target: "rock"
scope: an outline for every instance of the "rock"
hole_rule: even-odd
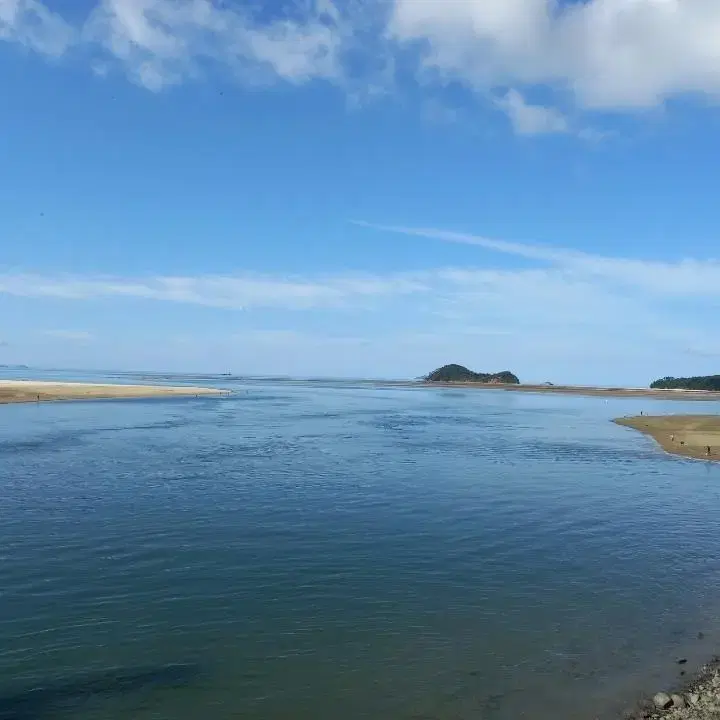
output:
[[[680,658],[677,660],[677,664],[682,665],[687,663],[687,658]]]
[[[688,700],[691,705],[696,705],[699,703],[700,697],[697,693],[692,693],[688,696]]]
[[[671,699],[673,707],[678,708],[686,708],[686,702],[684,698],[680,695],[676,694],[672,694]]]
[[[667,694],[663,692],[659,692],[653,697],[653,701],[656,706],[661,709],[666,709],[672,705],[672,701],[671,697]]]

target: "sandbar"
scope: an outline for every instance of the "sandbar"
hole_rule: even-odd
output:
[[[119,398],[148,398],[174,396],[220,395],[225,391],[209,388],[182,386],[133,385],[64,382],[24,380],[0,380],[0,403],[11,403],[68,400],[110,399]]]
[[[635,429],[653,438],[666,452],[682,456],[720,462],[720,415],[682,415],[648,416],[637,416],[614,419],[617,424]],[[708,446],[711,452],[708,456]]]

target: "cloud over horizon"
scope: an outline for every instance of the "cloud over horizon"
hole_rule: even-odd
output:
[[[275,11],[215,0],[93,0],[84,19],[72,21],[39,0],[0,0],[0,38],[52,57],[68,56],[81,47],[99,75],[120,67],[132,81],[154,91],[216,73],[252,87],[277,81],[298,84],[319,80],[337,85],[352,97],[397,91],[399,83],[395,67],[410,68],[418,86],[433,89],[457,81],[488,103],[506,113],[517,133],[531,135],[572,132],[588,137],[571,116],[589,110],[629,111],[661,106],[667,99],[696,94],[714,102],[720,95],[720,4],[712,0],[588,0],[582,3],[539,0],[289,0],[279,3]]]
[[[489,239],[474,235],[430,229],[365,225],[369,232],[391,232],[418,237],[419,241],[458,242],[478,247],[481,262],[472,267],[440,267],[431,270],[301,277],[247,274],[170,277],[112,277],[0,273],[0,295],[31,303],[34,299],[53,298],[71,313],[78,303],[149,302],[147,314],[160,302],[237,311],[238,329],[234,336],[265,352],[280,373],[280,358],[324,347],[353,367],[363,354],[388,367],[406,355],[420,368],[481,353],[492,368],[510,366],[527,377],[527,367],[518,367],[517,357],[549,370],[558,363],[581,362],[583,372],[623,358],[657,367],[660,374],[666,357],[686,357],[696,363],[710,363],[720,355],[720,345],[707,335],[705,325],[720,309],[720,262],[714,259],[665,262],[588,254],[564,248]],[[319,332],[298,331],[277,325],[287,313],[322,313]],[[521,258],[524,262],[518,268],[492,261],[492,253]],[[80,340],[91,337],[88,332],[53,331],[57,338]],[[275,327],[263,327],[268,311],[273,313]],[[226,353],[238,346],[220,342]]]

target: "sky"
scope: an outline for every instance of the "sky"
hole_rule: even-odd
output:
[[[720,149],[720,2],[712,0],[49,0],[0,0],[0,363],[42,367],[411,379],[451,361],[485,372],[510,369],[526,382],[645,385],[659,376],[720,373],[720,262],[718,176]]]

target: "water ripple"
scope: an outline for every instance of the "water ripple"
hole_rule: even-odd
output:
[[[675,672],[674,664],[658,667],[655,658],[701,657],[703,648],[691,642],[701,627],[709,639],[720,636],[716,613],[720,542],[714,505],[720,500],[719,468],[673,461],[610,423],[608,405],[581,398],[511,397],[494,393],[389,389],[337,385],[238,381],[236,396],[220,402],[63,404],[36,408],[0,408],[13,420],[0,430],[3,521],[0,525],[0,720],[159,718],[315,718],[481,718],[492,720],[608,717],[639,688]],[[187,667],[176,684],[170,668]]]

